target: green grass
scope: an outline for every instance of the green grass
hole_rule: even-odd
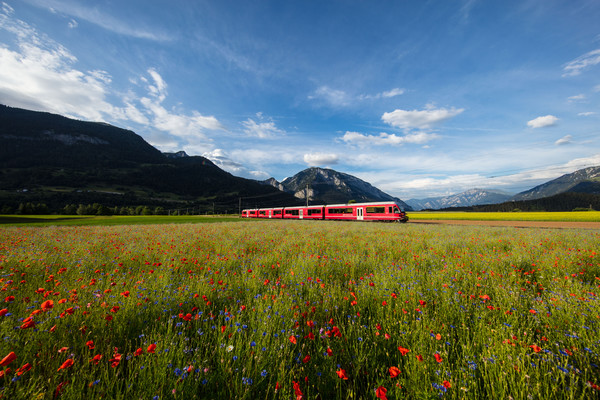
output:
[[[561,221],[600,222],[600,211],[576,211],[574,212],[412,212],[408,213],[411,220],[471,220],[494,221]]]
[[[221,216],[136,216],[99,216],[47,215],[43,216],[33,215],[0,215],[0,225],[9,226],[102,226],[125,225],[134,225],[173,224],[231,222],[239,221],[240,219],[237,215]]]
[[[225,399],[290,399],[302,392],[303,398],[342,399],[374,399],[377,388],[386,388],[388,399],[499,399],[589,399],[600,395],[600,359],[598,286],[600,282],[600,233],[592,230],[549,230],[408,224],[333,223],[326,221],[238,221],[231,222],[117,226],[6,226],[0,229],[0,336],[0,359],[13,351],[17,359],[1,368],[0,396],[9,399]],[[402,373],[392,378],[389,367],[397,367]],[[53,300],[53,307],[43,310],[43,302]],[[147,351],[150,345],[157,345],[154,354]],[[30,316],[36,325],[24,325]],[[74,364],[59,369],[69,359]]]

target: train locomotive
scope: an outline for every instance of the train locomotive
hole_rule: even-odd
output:
[[[241,218],[286,219],[327,220],[381,221],[394,222],[406,222],[410,219],[403,210],[394,202],[369,202],[367,203],[361,203],[322,205],[283,207],[252,209],[246,209],[242,210]]]

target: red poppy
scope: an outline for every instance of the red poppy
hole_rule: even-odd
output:
[[[376,389],[376,397],[382,400],[387,400],[386,393],[387,393],[387,389],[385,387],[381,386]]]
[[[68,359],[58,368],[57,372],[61,370],[62,369],[67,369],[71,367],[74,363],[72,359]]]
[[[411,350],[401,347],[402,346],[398,347],[398,349],[401,353],[403,356],[410,352],[410,351]]]
[[[0,362],[0,366],[6,366],[13,362],[17,357],[15,353],[14,352],[10,352],[8,355],[3,358]]]
[[[280,389],[280,385],[278,381],[277,380],[275,387],[275,392],[276,392]]]
[[[292,335],[289,337],[289,341],[294,344],[297,344],[297,341],[295,336]]]
[[[100,361],[102,359],[102,355],[100,354],[98,354],[94,356],[89,362],[94,362],[95,365],[97,365]]]
[[[16,371],[18,376],[19,376],[26,372],[30,370],[32,366],[31,365],[30,363],[27,363],[21,367]]]
[[[442,337],[441,334],[437,333],[439,334],[436,334],[435,339],[437,340],[441,340]]]
[[[297,400],[301,400],[303,398],[303,394],[301,390],[298,382],[292,381],[296,397]]]
[[[327,351],[328,356],[332,356],[333,354],[333,352],[331,348],[327,348],[326,353]]]
[[[51,300],[45,300],[41,305],[41,307],[43,311],[47,311],[53,308],[54,304],[55,303]]]
[[[4,376],[9,374],[11,371],[10,367],[5,370],[1,370],[0,373],[0,379],[4,377]]]
[[[537,353],[541,351],[542,350],[539,346],[535,345],[530,345],[529,347],[533,349],[533,351]]]
[[[392,378],[394,378],[398,376],[401,372],[398,367],[394,366],[393,366],[389,368],[389,373]]]
[[[8,313],[8,309],[5,308],[5,309],[0,310],[0,317],[3,316],[4,316]]]
[[[111,361],[111,368],[112,366],[114,368],[118,366],[121,360],[121,354],[115,353],[112,359],[109,360],[110,363]]]
[[[341,369],[337,371],[336,372],[339,378],[344,380],[348,380],[348,376],[346,375],[346,371],[343,369]]]
[[[5,302],[11,302],[15,300],[15,297],[13,296],[9,296],[5,298]]]
[[[143,350],[142,348],[138,348],[133,354],[135,355],[133,356],[138,356],[143,354]]]
[[[130,293],[130,291],[125,291],[120,294],[125,297],[129,297]]]
[[[155,353],[155,350],[157,346],[156,344],[150,344],[147,349],[147,353]]]
[[[29,317],[25,319],[23,323],[20,327],[20,329],[25,329],[30,328],[35,326],[35,321],[30,317]]]
[[[68,348],[70,347],[63,347],[57,351],[59,352],[57,353],[62,353],[70,349]]]
[[[443,361],[442,357],[438,354],[440,353],[436,353],[434,356],[437,362],[440,363]]]
[[[310,360],[311,359],[310,355],[306,355],[303,360],[303,363],[308,363]]]
[[[423,359],[422,355],[416,355],[417,360],[421,362],[423,361]]]
[[[94,342],[91,340],[90,340],[86,342],[86,344],[90,350],[95,348]]]
[[[426,304],[427,303],[423,300],[419,300],[419,304],[422,306],[425,306]]]
[[[446,381],[442,381],[444,382],[442,383],[444,387],[448,389],[451,388],[451,384],[450,382],[445,380]]]

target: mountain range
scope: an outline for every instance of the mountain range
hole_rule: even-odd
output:
[[[113,206],[149,205],[169,208],[188,207],[192,205],[203,205],[209,210],[237,212],[240,206],[256,205],[264,206],[297,204],[298,200],[292,195],[254,181],[234,176],[222,170],[205,157],[189,156],[183,152],[168,154],[162,153],[133,132],[103,123],[88,122],[71,119],[58,115],[15,108],[0,105],[0,204],[14,209],[22,202],[43,202],[52,210],[56,210],[70,203],[101,203]]]
[[[307,195],[309,203],[316,204],[328,204],[345,203],[351,200],[358,202],[389,201],[393,201],[406,210],[412,210],[412,208],[403,201],[386,193],[366,182],[354,176],[333,170],[316,167],[311,167],[283,180],[279,182],[273,178],[262,182],[292,194],[297,198],[306,201]]]
[[[133,132],[103,123],[74,120],[58,115],[15,108],[0,105],[0,209],[15,209],[22,202],[41,202],[47,204],[50,210],[58,211],[67,204],[88,203],[100,203],[113,207],[118,206],[147,205],[171,208],[195,206],[198,211],[236,212],[241,208],[299,205],[307,203],[316,204],[380,201],[395,201],[406,210],[435,209],[465,207],[482,207],[487,204],[500,204],[502,210],[511,209],[516,201],[524,207],[530,207],[526,204],[544,199],[544,206],[537,204],[531,207],[560,208],[568,209],[574,204],[595,204],[600,197],[600,167],[591,167],[568,174],[513,196],[500,191],[475,189],[451,196],[403,201],[382,191],[357,177],[334,170],[314,167],[306,169],[280,182],[273,178],[260,182],[234,176],[218,167],[208,159],[200,156],[189,156],[184,152],[162,153]]]

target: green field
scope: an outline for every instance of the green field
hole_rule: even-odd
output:
[[[409,212],[408,214],[411,220],[470,220],[493,221],[547,221],[600,222],[600,211],[575,211],[573,212]]]
[[[103,226],[126,225],[133,225],[170,224],[203,223],[226,222],[233,222],[241,220],[238,215],[202,216],[193,215],[173,216],[158,216],[154,215],[148,216],[88,216],[66,215],[0,215],[0,225],[9,226]]]
[[[370,224],[317,221],[250,221],[237,219],[233,222],[107,226],[6,226],[0,229],[0,283],[3,292],[0,309],[0,396],[7,399],[316,399],[439,399],[588,399],[600,396],[600,306],[597,298],[600,281],[600,233],[593,230],[548,230],[414,224]]]
[[[98,216],[48,215],[42,216],[34,215],[0,215],[0,225],[7,226],[82,226],[89,225],[96,226],[146,224],[165,224],[196,223],[231,222],[241,221],[238,215],[200,216]],[[585,211],[583,212],[513,212],[509,213],[495,212],[408,212],[409,218],[414,221],[425,220],[470,220],[493,221],[553,221],[600,222],[600,211]]]

